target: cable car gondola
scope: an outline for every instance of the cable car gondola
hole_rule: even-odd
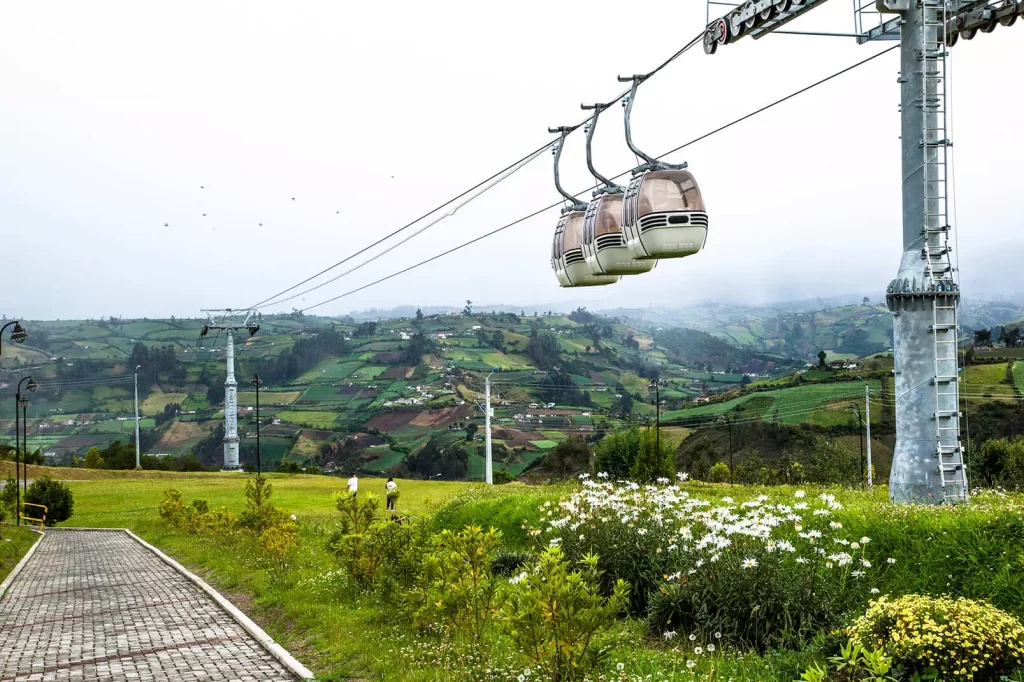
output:
[[[582,244],[583,256],[593,272],[611,275],[633,275],[647,273],[655,267],[656,259],[640,260],[633,257],[627,247],[621,223],[624,189],[599,174],[592,165],[592,139],[600,113],[609,106],[608,104],[582,105],[583,110],[595,110],[587,131],[586,149],[587,165],[592,175],[605,185],[594,191],[593,198],[587,207],[584,217]]]
[[[554,177],[556,190],[570,202],[568,206],[562,209],[562,215],[556,227],[553,240],[551,264],[561,287],[598,286],[612,284],[619,280],[619,276],[615,275],[596,274],[587,263],[582,251],[582,237],[584,217],[586,205],[581,203],[573,196],[564,191],[560,184],[559,171],[560,154],[566,137],[574,128],[562,127],[548,131],[561,133],[561,140],[553,147],[554,159]]]
[[[646,162],[634,171],[623,201],[621,221],[627,247],[632,257],[638,259],[679,258],[695,254],[703,248],[707,238],[708,218],[699,188],[693,175],[687,169],[687,164],[668,164],[648,156],[634,145],[631,138],[630,115],[638,86],[647,76],[634,76],[627,78],[619,76],[620,82],[632,80],[633,84],[629,96],[623,101],[626,141],[629,149]]]

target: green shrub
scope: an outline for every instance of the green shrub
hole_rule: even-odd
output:
[[[180,525],[186,513],[185,506],[181,499],[181,493],[176,489],[171,488],[164,491],[162,500],[159,506],[158,511],[160,517],[173,525]]]
[[[830,671],[828,664],[824,665],[813,664],[803,672],[800,679],[794,682],[897,682],[897,678],[891,675],[892,667],[892,659],[880,650],[867,650],[861,644],[849,641],[841,647],[838,655],[828,658],[836,670]]]
[[[492,480],[494,485],[500,485],[513,482],[517,479],[512,473],[505,469],[498,469],[492,472]]]
[[[6,512],[13,517],[17,515],[16,502],[18,495],[17,486],[17,482],[13,476],[8,475],[3,488],[0,492],[0,507],[4,508]]]
[[[72,493],[69,487],[62,482],[51,479],[47,475],[32,482],[25,495],[25,503],[44,505],[47,509],[45,521],[46,526],[53,526],[57,523],[68,519],[72,516],[74,503]],[[35,516],[33,512],[28,515]]]
[[[580,569],[572,571],[561,550],[554,546],[543,552],[535,566],[514,578],[506,610],[508,633],[518,650],[555,682],[571,682],[583,679],[601,663],[607,651],[596,643],[597,635],[613,625],[616,617],[628,601],[630,587],[621,579],[615,584],[610,597],[602,597],[597,556],[587,555],[580,563]]]
[[[244,492],[246,499],[246,508],[238,517],[237,523],[241,528],[258,536],[268,529],[284,521],[284,513],[276,508],[270,501],[272,494],[272,485],[262,475],[246,481]],[[205,508],[205,501],[195,500],[193,506],[198,502],[202,502]]]
[[[492,563],[492,570],[497,575],[508,578],[520,572],[522,568],[533,561],[535,557],[532,553],[521,551],[503,549],[497,553]]]
[[[960,598],[907,595],[896,599],[882,598],[874,601],[849,630],[851,641],[864,647],[877,647],[883,650],[908,672],[924,675],[932,674],[945,681],[971,680],[977,682],[1000,679],[1002,675],[1024,665],[1024,626],[1017,618],[984,602]]]
[[[422,625],[439,625],[445,633],[459,640],[477,655],[482,655],[490,632],[503,601],[502,580],[492,572],[492,562],[500,544],[501,534],[493,528],[485,532],[478,526],[469,526],[459,532],[445,531],[435,538],[436,548],[426,559],[424,587],[411,596],[418,605],[417,620]]]
[[[713,483],[722,483],[730,481],[730,470],[728,466],[722,462],[718,462],[711,467],[708,473],[707,480]]]

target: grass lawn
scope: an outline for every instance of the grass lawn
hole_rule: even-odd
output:
[[[1015,388],[1014,384],[1006,382],[1007,363],[986,365],[969,365],[964,372],[965,376],[962,385],[961,391],[967,394],[974,395],[1011,396],[1015,395]]]
[[[304,411],[281,411],[276,416],[284,422],[306,426],[319,429],[329,430],[333,427],[338,416],[336,412]]]
[[[289,561],[280,564],[263,557],[245,537],[192,534],[166,525],[156,513],[163,491],[172,486],[180,490],[186,503],[200,496],[213,508],[224,506],[237,513],[243,508],[243,484],[251,474],[168,474],[66,470],[84,477],[70,483],[75,496],[75,514],[65,525],[130,528],[200,574],[233,601],[322,680],[358,680],[468,682],[472,680],[515,680],[525,666],[512,658],[508,639],[496,634],[486,663],[495,674],[467,677],[455,654],[434,635],[418,632],[388,609],[388,603],[370,593],[361,593],[336,581],[338,565],[325,544],[338,519],[331,493],[344,488],[344,479],[322,476],[269,474],[275,505],[299,518],[299,547]],[[845,489],[829,489],[846,507],[836,515],[854,536],[870,535],[874,554],[897,558],[880,585],[895,594],[909,591],[959,594],[986,599],[1016,614],[1024,608],[1016,567],[1024,557],[1024,550],[1006,542],[1019,534],[1020,495],[952,510],[896,508],[887,505],[884,485],[871,494]],[[613,622],[608,637],[609,659],[603,670],[605,680],[732,680],[736,682],[790,682],[816,654],[806,649],[760,655],[723,645],[713,654],[697,658],[694,672],[686,666],[693,652],[685,646],[676,649],[644,636],[643,623],[627,617]],[[503,529],[510,548],[527,543],[525,524],[539,523],[542,505],[567,493],[573,485],[543,486],[510,485],[493,487],[460,482],[399,480],[398,512],[432,515],[433,528],[460,528],[471,522]],[[792,499],[794,487],[734,487],[695,483],[684,486],[693,495],[715,498],[727,493],[741,503],[763,492],[780,499]],[[382,478],[361,478],[360,495],[384,492]],[[806,485],[808,499],[823,489]],[[614,675],[620,662],[626,673]],[[50,470],[62,478],[65,470]],[[457,502],[444,504],[458,493]]]
[[[13,569],[32,545],[38,540],[40,535],[25,527],[5,524],[0,527],[0,582],[2,582]]]

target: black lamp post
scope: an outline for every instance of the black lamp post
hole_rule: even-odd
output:
[[[860,484],[862,490],[864,486],[865,463],[864,458],[864,423],[859,405],[857,403],[851,402],[848,409],[854,409],[856,412],[860,428],[859,427],[860,445]]]
[[[21,395],[22,385],[27,383],[26,388],[33,392],[38,388],[38,384],[33,380],[30,375],[21,379],[18,384],[15,396],[16,438],[15,458],[16,466],[16,474],[15,478],[16,490],[16,508],[15,513],[18,518],[17,522],[20,526],[20,517],[21,505],[20,498],[19,475],[23,473],[19,467],[19,461],[24,470],[24,478],[27,482],[27,462],[19,459],[18,435],[20,428],[18,407],[21,403]],[[24,447],[27,456],[27,438]]]
[[[29,401],[27,396],[22,396],[20,402],[22,409],[22,417],[21,421],[22,433],[22,441],[24,448],[24,465],[22,469],[24,491],[27,499],[27,457],[28,453],[27,442],[27,408]]]
[[[24,329],[18,320],[14,320],[0,327],[0,350],[2,350],[2,332],[12,325],[15,326],[10,335],[10,339],[17,343],[23,343],[29,336],[28,332]]]
[[[256,429],[257,451],[257,477],[261,477],[260,444],[260,421],[259,398],[259,388],[262,383],[262,381],[258,373],[254,373],[253,377],[250,382],[256,388]]]

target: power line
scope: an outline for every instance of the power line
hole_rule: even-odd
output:
[[[302,294],[297,294],[281,301],[274,300],[362,254],[412,226],[431,215],[475,191],[511,170],[513,174],[520,167],[553,145],[558,140],[552,140],[453,198],[381,238],[372,244],[296,284],[250,307],[257,308],[290,300]],[[669,65],[702,40],[705,31],[701,31],[698,35],[650,72],[643,77],[645,81]],[[631,91],[627,89],[605,104],[609,106],[622,100]],[[573,131],[585,124],[589,118],[571,127]],[[428,228],[451,213],[450,213],[427,226]],[[333,279],[313,288],[317,288],[335,280]]]
[[[396,249],[443,220],[453,215],[460,209],[494,187],[510,177],[534,160],[545,150],[551,146],[552,142],[536,151],[515,165],[507,172],[501,175],[495,180],[470,196],[452,209],[401,240],[340,274],[304,290],[281,299],[262,302],[260,306],[268,306],[277,305],[296,299],[342,278],[356,271]],[[344,260],[348,260],[373,246],[362,251]],[[383,239],[386,240],[396,233],[392,233]],[[409,224],[400,229],[405,230]]]
[[[304,308],[305,312],[359,292],[451,254],[526,221],[562,204],[560,200],[518,219],[450,249],[367,284]],[[703,135],[655,157],[659,159],[676,152],[770,109],[867,63],[899,47],[897,45],[886,49],[773,102]],[[600,186],[596,184],[573,195],[577,196]],[[626,175],[632,171],[625,171],[610,178],[614,180]]]

